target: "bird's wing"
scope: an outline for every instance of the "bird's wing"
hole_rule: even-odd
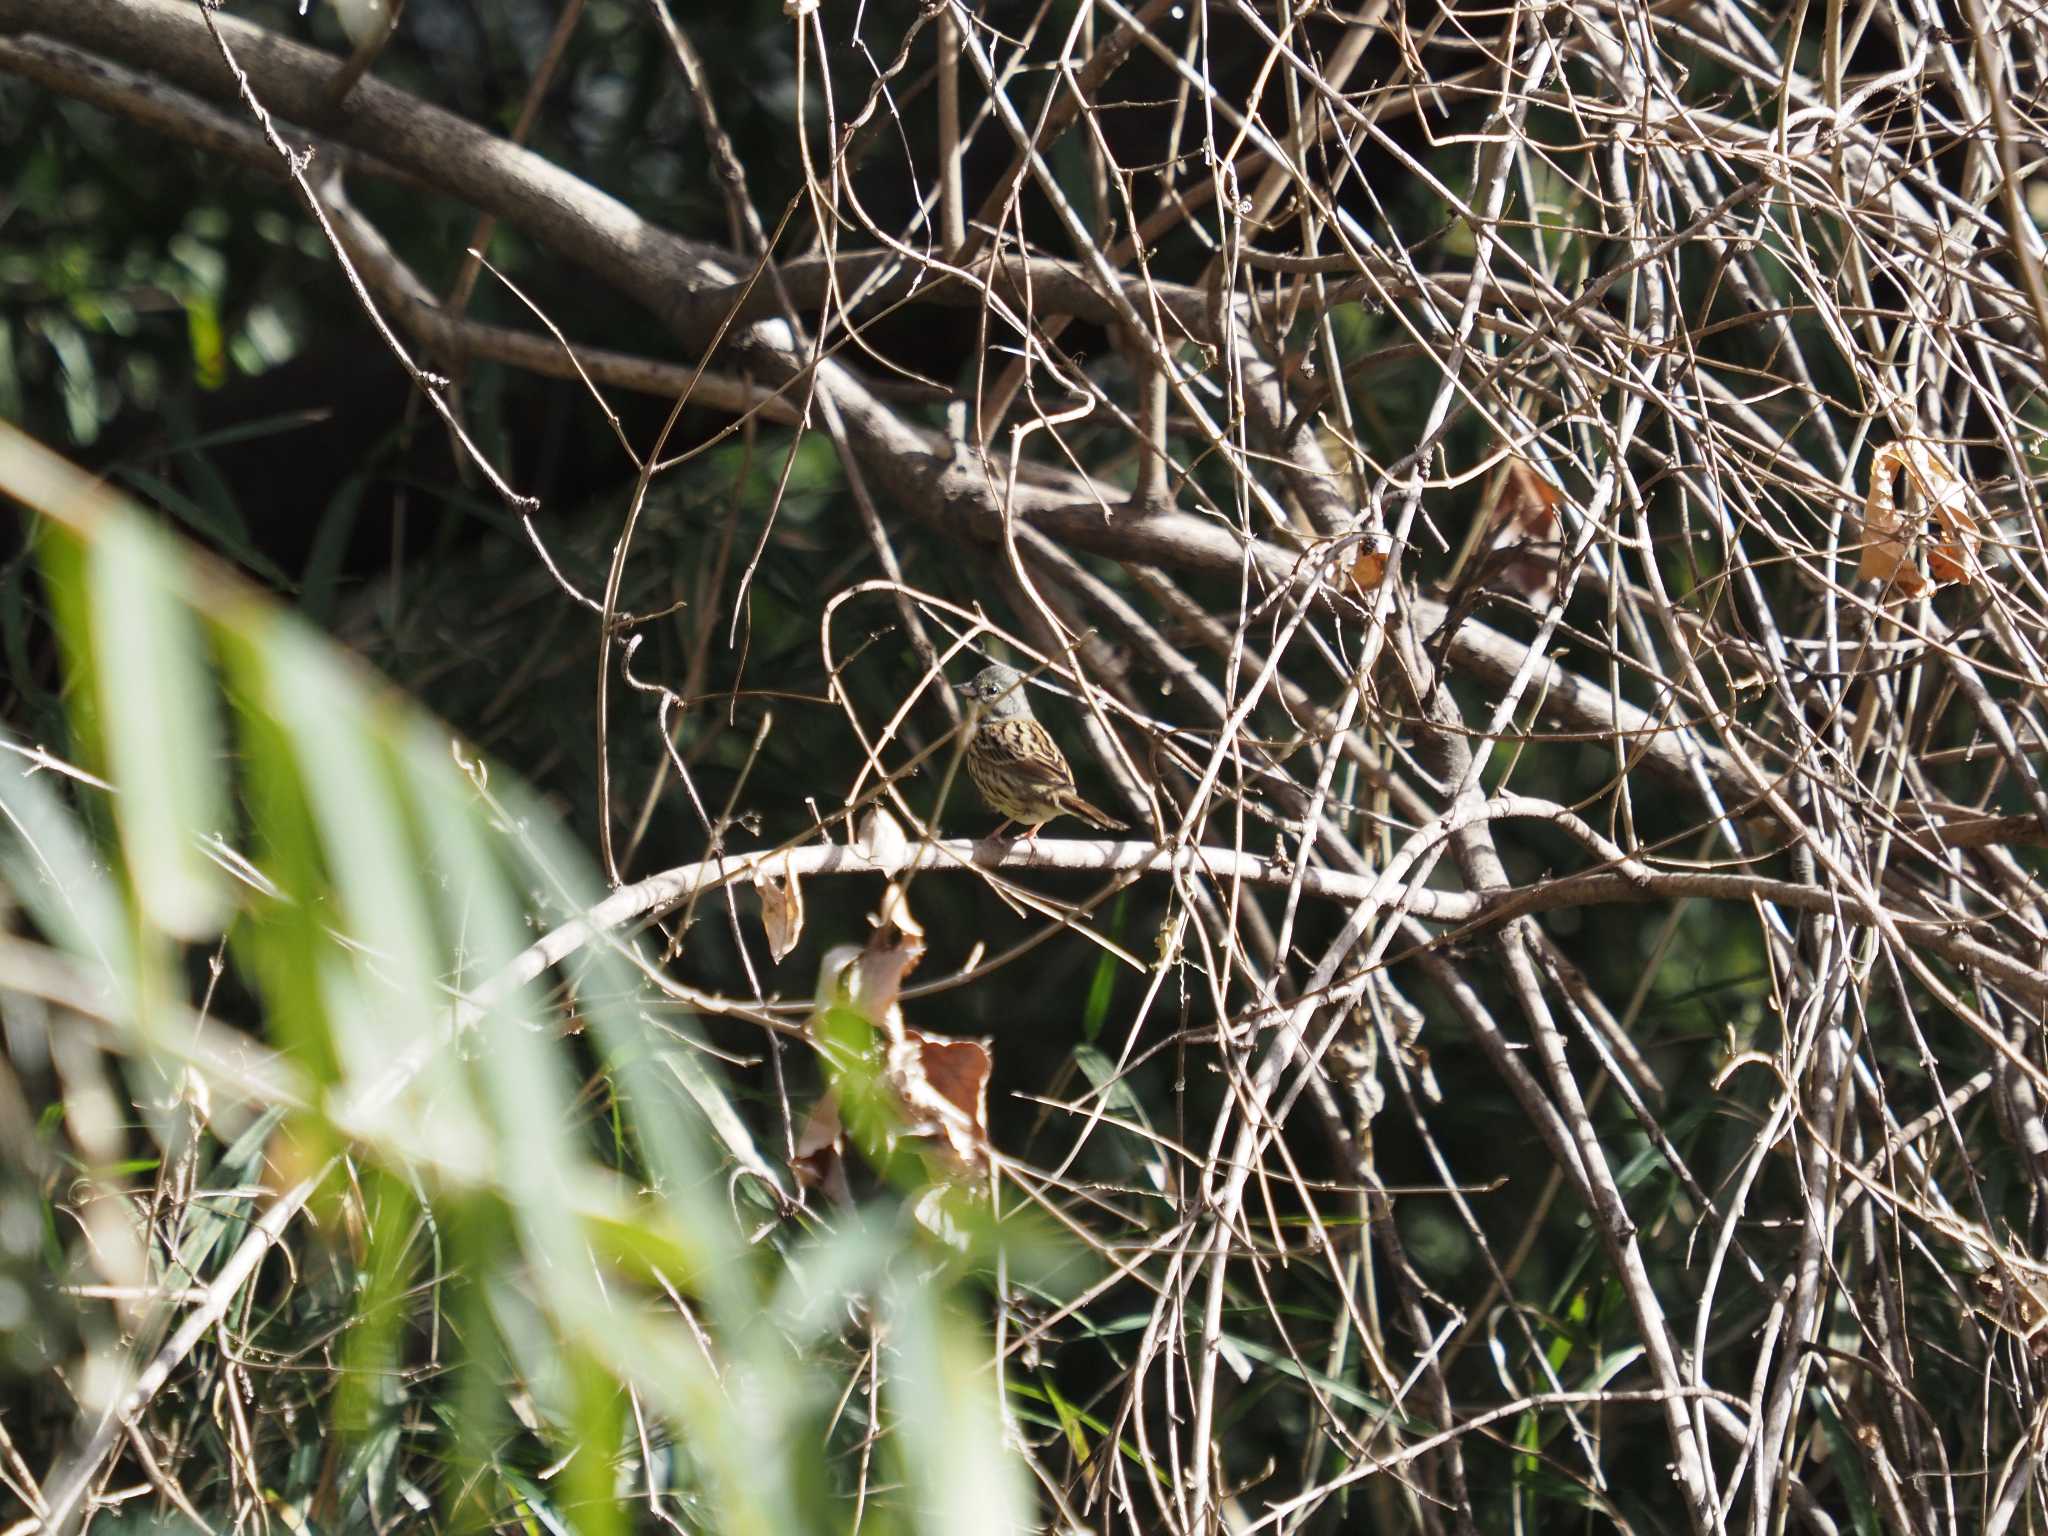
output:
[[[1032,728],[996,731],[992,744],[1000,753],[1010,772],[1018,779],[1048,792],[1073,791],[1075,781],[1069,764],[1043,729],[1034,722],[1004,722]]]

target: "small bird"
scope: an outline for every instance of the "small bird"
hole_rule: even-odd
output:
[[[1035,837],[1041,826],[1061,813],[1073,814],[1107,831],[1125,831],[1125,826],[1078,795],[1071,766],[1045,727],[1033,715],[1021,674],[1006,665],[992,664],[957,690],[970,701],[970,724],[964,752],[966,771],[989,805],[1006,818],[994,835],[1000,836],[1013,821],[1028,827],[1027,836]]]

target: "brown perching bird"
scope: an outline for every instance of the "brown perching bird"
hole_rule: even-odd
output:
[[[1020,672],[1000,663],[990,665],[957,690],[970,701],[970,718],[964,754],[967,773],[990,806],[1007,819],[994,835],[999,837],[1013,821],[1026,827],[1026,836],[1034,837],[1046,822],[1065,812],[1113,832],[1126,827],[1079,796],[1071,766],[1047,730],[1033,715]]]

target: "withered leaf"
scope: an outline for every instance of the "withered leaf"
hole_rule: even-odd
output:
[[[989,1143],[986,1106],[987,1087],[993,1060],[986,1042],[938,1036],[906,1026],[901,1039],[889,1049],[887,1067],[890,1085],[905,1113],[907,1131],[936,1140],[947,1154],[944,1160],[962,1173],[979,1174],[986,1170]]]
[[[1518,594],[1540,612],[1546,610],[1554,599],[1558,583],[1561,549],[1559,509],[1563,493],[1520,456],[1509,456],[1502,486],[1491,516],[1486,569],[1487,584]]]
[[[1389,563],[1388,553],[1371,544],[1363,548],[1350,567],[1349,578],[1361,593],[1375,592],[1384,579]]]
[[[1968,485],[1929,442],[1915,438],[1888,443],[1874,453],[1864,509],[1865,540],[1859,561],[1858,578],[1882,581],[1892,596],[1914,599],[1934,587],[1974,579],[1978,573],[1977,549],[1981,536]],[[1922,513],[1911,519],[1901,510],[1897,484],[1901,470],[1923,504]],[[1924,549],[1927,572],[1920,571],[1916,554]]]
[[[755,869],[753,880],[761,905],[762,918],[772,957],[778,964],[795,948],[801,937],[804,924],[804,908],[800,881],[790,870],[786,856],[779,875],[764,863]]]

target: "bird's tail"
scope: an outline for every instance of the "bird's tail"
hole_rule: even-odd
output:
[[[1111,817],[1076,794],[1070,794],[1062,798],[1061,805],[1064,810],[1107,831],[1127,831],[1127,825]]]

